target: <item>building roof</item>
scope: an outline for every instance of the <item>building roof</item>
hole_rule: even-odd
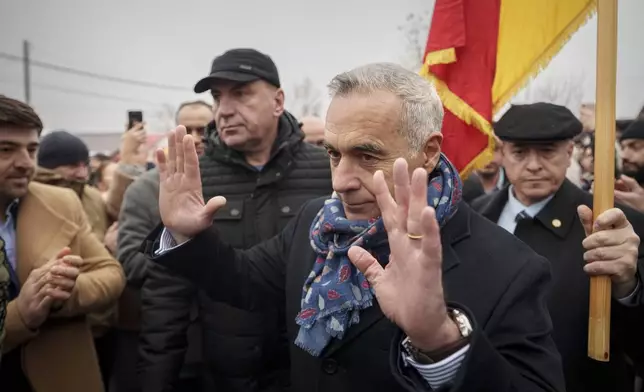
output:
[[[82,139],[92,153],[100,153],[111,154],[120,148],[122,132],[94,132],[92,133],[75,133],[75,135]],[[151,133],[147,133],[147,145],[148,149],[154,148],[165,138],[165,134]]]

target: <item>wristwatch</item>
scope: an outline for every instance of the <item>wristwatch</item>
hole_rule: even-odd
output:
[[[457,309],[452,308],[448,308],[447,312],[449,317],[454,321],[458,328],[461,336],[461,339],[447,346],[434,351],[425,351],[415,347],[408,336],[402,342],[402,346],[408,356],[416,362],[423,365],[433,364],[442,360],[448,357],[462,348],[469,344],[470,336],[473,331],[471,322],[463,312]]]

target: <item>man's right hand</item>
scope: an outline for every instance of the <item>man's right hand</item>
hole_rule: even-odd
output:
[[[147,137],[144,123],[136,123],[132,128],[123,134],[120,150],[120,161],[126,164],[141,165],[145,165],[147,162],[147,152],[145,148]]]
[[[159,202],[159,210],[162,221],[167,230],[171,233],[177,243],[181,244],[209,227],[212,223],[213,214],[227,202],[223,196],[214,197],[206,203],[204,203],[198,157],[192,135],[187,135],[185,127],[179,126],[174,130],[168,134],[168,155],[161,149],[157,150],[157,156],[160,179]]]
[[[615,187],[614,196],[617,201],[641,212],[644,212],[644,188],[638,184],[636,180],[623,174],[615,183]]]
[[[31,271],[28,277],[23,285],[17,298],[17,308],[23,322],[29,329],[36,330],[44,323],[49,315],[52,304],[62,302],[68,299],[71,294],[71,290],[58,286],[58,277],[51,272],[52,268],[61,264],[64,257],[71,254],[70,248],[65,247],[54,258],[42,266]]]

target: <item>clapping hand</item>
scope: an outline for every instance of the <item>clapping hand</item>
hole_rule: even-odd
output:
[[[403,158],[395,161],[393,174],[395,198],[391,195],[383,173],[379,171],[374,174],[374,184],[375,194],[388,235],[390,250],[390,260],[384,269],[369,252],[359,247],[354,247],[349,250],[349,257],[354,265],[363,273],[373,288],[383,313],[404,331],[417,348],[432,351],[454,343],[461,338],[457,325],[448,317],[442,283],[442,252],[439,225],[436,218],[434,209],[428,206],[427,199],[428,173],[422,167],[415,170],[410,181],[407,163]]]
[[[36,329],[45,322],[53,307],[61,304],[70,297],[75,286],[76,280],[79,275],[79,267],[82,260],[77,256],[72,256],[69,248],[65,247],[51,260],[42,266],[31,271],[21,289],[17,299],[17,305],[18,311],[25,325],[31,329]]]

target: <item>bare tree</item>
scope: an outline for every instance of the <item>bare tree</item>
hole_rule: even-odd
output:
[[[583,74],[576,76],[571,75],[567,77],[557,78],[559,79],[552,78],[541,84],[537,84],[533,85],[527,89],[527,94],[533,102],[541,101],[565,106],[574,111],[578,111],[581,106],[584,94],[583,87]]]
[[[424,10],[420,12],[407,14],[406,18],[404,23],[398,26],[398,30],[403,35],[404,43],[404,51],[400,61],[401,65],[408,69],[415,71],[419,71],[423,64],[424,60],[424,56],[429,30],[431,19],[431,10]]]
[[[292,96],[288,99],[290,110],[297,118],[301,118],[305,116],[311,116],[320,117],[322,113],[323,97],[323,93],[308,76],[304,80],[294,85],[292,92]]]
[[[583,104],[585,75],[583,72],[570,72],[566,74],[556,74],[546,71],[534,80],[529,83],[512,101],[514,103],[526,103],[545,102],[565,106],[573,112],[579,115]]]
[[[170,104],[166,103],[160,106],[158,110],[156,110],[152,118],[153,122],[152,124],[148,124],[148,128],[153,132],[167,132],[175,126],[175,121],[176,107]]]

